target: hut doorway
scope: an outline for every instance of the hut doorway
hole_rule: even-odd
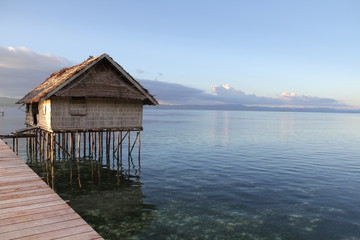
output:
[[[33,117],[33,124],[36,125],[37,125],[37,116],[39,112],[38,107],[38,102],[35,102],[31,104]]]

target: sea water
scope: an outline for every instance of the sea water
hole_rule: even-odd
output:
[[[144,109],[144,130],[141,134],[141,162],[136,168],[136,177],[119,176],[113,171],[86,159],[81,162],[81,171],[82,185],[79,189],[78,175],[71,176],[69,181],[69,170],[78,168],[69,164],[59,164],[57,177],[58,191],[62,197],[71,200],[71,206],[103,236],[107,239],[360,239],[360,114],[273,112],[225,111],[199,111]],[[5,129],[17,122],[0,119],[1,129]],[[32,166],[41,176],[41,166]]]

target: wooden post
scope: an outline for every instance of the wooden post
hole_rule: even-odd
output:
[[[51,181],[52,189],[55,190],[55,170],[54,153],[54,143],[55,137],[53,133],[49,133],[50,149],[50,158],[51,174]]]
[[[80,162],[81,145],[81,132],[78,132],[77,135],[77,151],[78,149],[77,161]]]
[[[73,157],[73,146],[72,148],[73,143],[73,139],[72,135],[74,135],[70,132],[69,136],[68,145],[70,151],[71,157],[72,159]]]
[[[57,143],[60,144],[61,142],[61,135],[62,134],[58,133],[56,134],[58,139],[57,138]],[[61,158],[60,154],[61,156],[61,151],[60,147],[57,148],[58,152],[57,150],[57,156],[55,156],[59,159]]]
[[[119,144],[121,139],[122,139],[122,132],[120,131],[118,131],[117,144]],[[119,151],[117,151],[117,165],[119,165],[119,159],[120,161],[119,157],[120,153],[119,155]]]
[[[92,132],[90,132],[91,142],[90,152],[91,158],[95,158],[94,153],[95,144],[94,133]]]
[[[110,139],[111,135],[108,129],[106,132],[106,163],[108,168],[110,168],[110,141],[111,141]]]
[[[121,142],[119,143],[120,145],[119,144],[120,148],[120,163],[121,169],[123,164],[122,163],[123,149],[123,145],[122,144],[124,137],[125,139],[126,133],[125,136],[122,138],[121,138]],[[121,132],[121,137],[122,137],[122,130]]]
[[[83,140],[84,138],[83,145],[83,157],[85,160],[86,154],[86,144],[87,138],[86,137],[86,133],[84,130],[83,135]]]
[[[44,132],[44,159],[46,160],[48,157],[48,136],[46,132]]]
[[[50,140],[49,138],[50,142],[49,140],[50,146],[50,159],[52,163],[54,160],[54,143],[55,137],[54,133],[49,133],[49,136]]]
[[[26,151],[28,160],[33,158],[31,158],[30,141],[29,143],[29,141],[31,138],[26,137],[25,143],[26,141],[25,145],[26,143]]]
[[[101,161],[102,163],[102,156],[103,158],[102,153],[102,145],[103,135],[101,131],[98,133],[98,150],[99,152],[98,157],[99,162]]]
[[[139,172],[141,168],[140,162],[141,150],[141,134],[139,130],[138,133],[138,158]]]
[[[112,156],[112,167],[114,170],[115,166],[115,151],[114,153],[115,145],[116,138],[115,135],[115,131],[112,131],[112,150],[111,148]]]
[[[90,160],[92,157],[92,136],[91,132],[88,132],[88,153]]]
[[[93,135],[94,139],[94,151],[93,149],[94,153],[96,159],[98,156],[97,152],[98,148],[97,150],[98,147],[98,143],[97,145],[98,142],[98,140],[97,137],[98,139],[97,133],[96,131]]]
[[[132,152],[138,139],[140,135],[140,132],[137,132],[137,134],[132,146],[130,151],[129,154],[130,156]],[[130,142],[129,143],[130,145]]]
[[[130,174],[130,167],[131,155],[131,151],[130,149],[131,145],[130,134],[131,136],[130,131],[129,129],[128,131],[128,174]]]
[[[40,131],[36,130],[36,136],[34,144],[35,152],[35,157],[37,160],[38,161],[40,157],[39,156],[39,148],[40,144],[39,140],[40,142],[39,137],[39,132]]]
[[[69,144],[68,133],[66,132],[64,133],[63,134],[64,140],[63,144],[64,148],[66,151],[67,152],[69,152]]]
[[[81,178],[80,163],[80,154],[81,150],[80,152],[81,136],[81,132],[78,132],[78,156],[77,160],[78,176],[78,182],[80,189],[81,187]]]
[[[73,159],[77,158],[76,157],[76,144],[75,146],[76,142],[76,138],[75,140],[76,137],[75,132],[71,132],[70,134],[71,142],[71,150]]]
[[[45,137],[46,137],[43,131],[41,130],[42,148],[41,146],[40,155],[41,153],[43,160],[45,157],[45,149],[46,151],[45,146]]]

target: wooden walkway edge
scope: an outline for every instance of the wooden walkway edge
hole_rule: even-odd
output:
[[[38,240],[53,239],[72,239],[70,240],[104,239],[96,232],[47,185],[43,180],[0,139],[0,239],[34,239]]]

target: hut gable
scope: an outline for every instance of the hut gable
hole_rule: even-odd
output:
[[[117,71],[107,59],[102,59],[92,67],[72,81],[72,82],[56,92],[53,96],[70,97],[99,97],[118,98],[132,100],[139,100],[143,101],[147,99],[147,98],[138,88],[134,87],[128,79],[122,74]]]
[[[50,75],[45,81],[17,102],[20,104],[33,103],[43,101],[53,96],[90,97],[104,97],[125,99],[134,100],[142,100],[143,104],[152,105],[158,105],[156,99],[107,54],[102,55],[94,58],[90,58],[82,63],[78,65],[69,68],[63,69]]]

